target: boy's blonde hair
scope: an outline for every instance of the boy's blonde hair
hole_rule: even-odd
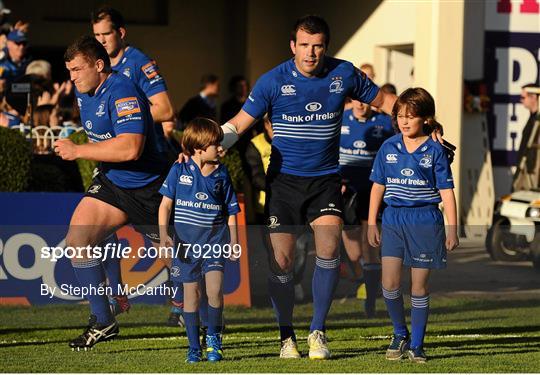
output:
[[[208,146],[215,145],[219,145],[223,139],[223,131],[219,125],[213,120],[206,118],[198,117],[189,122],[183,133],[182,140],[182,144],[183,152],[189,156],[195,155],[195,149],[205,150]]]

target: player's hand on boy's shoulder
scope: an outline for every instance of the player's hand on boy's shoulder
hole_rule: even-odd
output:
[[[189,161],[190,157],[184,153],[182,152],[180,152],[178,156],[177,162],[179,163],[183,163]]]

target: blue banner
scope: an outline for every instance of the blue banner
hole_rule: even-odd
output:
[[[0,303],[19,303],[33,305],[39,304],[81,302],[81,290],[77,290],[78,286],[69,258],[63,257],[55,261],[45,256],[49,250],[65,248],[65,238],[73,211],[84,195],[77,193],[0,193]],[[122,258],[121,263],[123,281],[128,285],[131,302],[162,303],[166,301],[168,291],[164,287],[163,283],[167,281],[168,273],[164,263],[158,259],[147,257],[139,257],[135,250],[130,257]],[[136,249],[143,247],[148,250],[152,245],[145,237],[138,233],[130,226],[126,226],[117,231],[119,242],[118,247]],[[226,261],[224,291],[225,295],[234,294],[241,285],[241,262]]]

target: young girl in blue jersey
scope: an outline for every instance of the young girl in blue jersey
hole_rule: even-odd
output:
[[[235,260],[231,245],[236,243],[236,214],[239,210],[236,196],[226,167],[218,162],[223,133],[219,125],[211,120],[199,117],[188,124],[183,134],[182,144],[184,151],[191,157],[187,162],[174,164],[160,191],[163,196],[159,211],[159,218],[161,246],[181,250],[179,254],[174,254],[171,271],[173,281],[182,281],[184,289],[184,317],[189,345],[186,362],[190,363],[202,361],[202,351],[199,335],[199,306],[201,298],[201,282],[205,283],[206,294],[208,298],[208,325],[206,337],[207,361],[219,361],[223,357],[221,336],[223,316],[223,295],[224,265],[226,258]],[[174,244],[167,232],[170,214],[173,207],[176,238]]]
[[[433,141],[429,134],[437,124],[435,120],[435,104],[430,94],[422,88],[411,88],[402,93],[393,107],[392,117],[400,132],[386,141],[377,153],[370,178],[374,182],[371,192],[368,225],[368,240],[373,247],[381,244],[383,296],[393,325],[393,337],[385,356],[390,360],[398,360],[406,356],[413,362],[426,362],[423,346],[429,310],[429,298],[428,281],[431,269],[446,268],[446,252],[458,247],[456,208],[452,176],[447,155],[440,143]],[[411,267],[411,333],[406,326],[403,297],[400,289],[402,265]],[[382,234],[377,227],[377,218],[383,199],[387,206],[382,213]],[[448,222],[446,235],[443,216],[437,205],[442,201]]]

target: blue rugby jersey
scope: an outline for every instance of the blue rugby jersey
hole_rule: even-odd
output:
[[[160,151],[165,149],[162,138],[156,137],[155,129],[150,112],[148,100],[142,92],[125,76],[113,72],[102,84],[93,95],[81,94],[76,90],[77,101],[80,111],[82,125],[91,142],[98,142],[110,139],[124,133],[132,133],[145,135],[144,149],[139,159],[120,163],[102,162],[100,167],[103,173],[117,186],[130,189],[142,187],[155,180],[166,171],[167,165],[166,155]]]
[[[148,98],[154,95],[167,90],[165,81],[159,72],[158,66],[154,60],[152,60],[136,47],[128,46],[123,55],[119,63],[112,67],[112,69],[126,76],[136,84],[145,94]]]
[[[374,182],[385,186],[384,201],[387,205],[395,207],[416,207],[441,203],[439,190],[454,188],[452,173],[445,151],[439,143],[434,141],[430,137],[412,153],[408,152],[405,147],[402,134],[396,134],[383,143],[376,156],[370,178]]]
[[[176,232],[183,243],[204,245],[205,244],[226,244],[230,242],[230,235],[227,222],[229,216],[234,215],[240,211],[237,200],[227,168],[222,164],[208,176],[203,176],[199,167],[191,158],[187,162],[174,164],[160,190],[161,194],[173,200],[174,204],[174,224]]]
[[[340,168],[340,174],[348,180],[357,180],[361,178],[368,181],[373,161],[378,150],[384,141],[396,133],[392,125],[391,117],[385,114],[373,112],[371,116],[363,122],[354,117],[352,109],[344,111],[341,129],[340,148],[339,160]]]
[[[284,62],[260,77],[242,109],[254,118],[260,118],[268,112],[272,123],[274,135],[272,142],[272,150],[269,170],[299,176],[320,176],[338,172],[340,130],[345,97],[350,97],[369,104],[377,95],[379,88],[360,71],[349,62],[325,56],[323,70],[320,76],[309,78],[302,75],[297,69],[293,59]]]

